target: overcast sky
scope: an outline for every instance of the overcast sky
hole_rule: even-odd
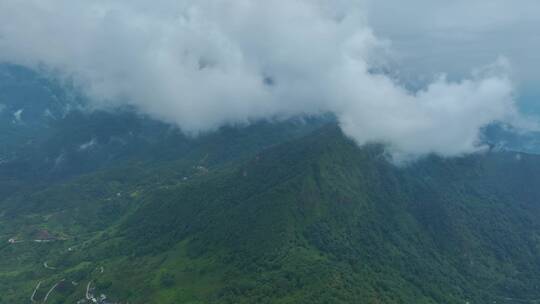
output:
[[[530,123],[518,112],[520,96],[530,95],[528,102],[532,103],[538,81],[540,2],[531,0],[509,1],[496,0],[454,1],[424,0],[395,1],[333,0],[161,0],[152,2],[139,0],[82,1],[64,0],[1,0],[0,5],[0,60],[43,70],[60,79],[71,78],[91,99],[95,107],[111,107],[128,104],[155,118],[175,124],[190,134],[211,130],[225,124],[248,123],[253,120],[281,118],[305,114],[334,113],[346,134],[361,144],[374,141],[386,143],[396,158],[434,153],[449,156],[478,151],[484,148],[478,145],[479,129],[495,120],[524,126]]]
[[[403,77],[411,81],[424,81],[433,75],[439,73],[448,73],[453,78],[463,77],[474,67],[486,65],[499,56],[506,56],[512,65],[512,76],[516,83],[520,100],[539,111],[540,81],[540,1],[532,0],[451,0],[408,0],[405,5],[399,5],[397,1],[389,0],[369,1],[369,22],[379,36],[390,39]]]

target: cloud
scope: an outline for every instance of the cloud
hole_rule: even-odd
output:
[[[540,17],[540,2],[535,0],[522,0],[515,2],[504,0],[477,0],[473,1],[461,0],[446,1],[442,0],[409,0],[405,5],[386,0],[371,0],[367,10],[370,23],[377,34],[390,38],[393,42],[392,46],[397,55],[395,59],[399,64],[402,77],[419,78],[423,75],[429,79],[430,74],[445,71],[453,78],[464,77],[472,66],[487,64],[503,53],[513,64],[513,79],[519,80],[519,88],[521,95],[538,93],[537,87],[540,77],[537,72],[540,68],[540,52],[534,51],[540,49]]]
[[[89,149],[93,147],[97,144],[97,142],[95,138],[92,138],[91,140],[80,145],[78,150],[80,151],[84,151]]]
[[[24,109],[20,109],[16,111],[13,114],[13,118],[14,118],[13,122],[15,123],[19,123],[22,122],[22,115],[24,111]]]
[[[332,112],[336,115],[345,133],[361,145],[370,142],[385,142],[393,154],[404,156],[436,153],[449,156],[478,151],[479,129],[493,121],[510,121],[518,119],[512,82],[506,74],[490,69],[459,81],[449,81],[442,76],[418,92],[410,91],[386,74],[373,72],[382,70],[390,43],[376,37],[366,21],[366,6],[362,1],[299,0],[267,1],[245,0],[167,0],[150,2],[137,0],[81,1],[3,0],[0,4],[0,60],[46,70],[58,77],[72,79],[92,100],[95,107],[111,107],[128,104],[153,117],[177,125],[190,134],[211,130],[225,124],[247,123],[253,120]]]

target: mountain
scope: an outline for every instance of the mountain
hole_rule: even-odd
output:
[[[132,108],[115,111],[87,111],[83,100],[59,86],[56,99],[50,94],[55,83],[15,67],[3,67],[8,71],[0,74],[1,129],[2,159],[0,166],[0,303],[88,303],[93,300],[102,303],[492,303],[537,303],[540,298],[540,155],[495,148],[485,153],[453,158],[427,157],[399,167],[389,161],[383,146],[374,144],[360,147],[344,136],[332,118],[313,118],[254,123],[247,126],[231,126],[197,137],[184,136],[180,130],[138,114]]]
[[[526,131],[520,130],[508,125],[502,124],[492,124],[484,129],[483,135],[485,142],[495,149],[510,151],[517,151],[534,154],[540,154],[540,132],[536,131]]]
[[[344,136],[335,125],[330,124],[309,135],[256,152],[248,159],[210,166],[186,166],[180,161],[165,162],[161,165],[130,165],[82,176],[36,192],[25,193],[3,202],[2,230],[18,240],[29,240],[44,231],[54,236],[54,241],[44,243],[26,242],[11,244],[6,241],[2,247],[2,295],[8,301],[15,302],[27,299],[38,282],[44,281],[35,298],[41,297],[56,282],[69,282],[50,297],[60,303],[72,303],[83,297],[87,282],[112,299],[134,303],[461,303],[514,303],[539,297],[539,218],[538,189],[540,160],[538,156],[505,152],[494,152],[454,159],[431,157],[405,167],[397,167],[387,161],[381,146],[358,147]]]
[[[304,135],[332,119],[327,117],[291,119],[277,123],[267,122],[256,122],[248,126],[228,126],[197,136],[187,136],[177,128],[139,114],[134,109],[124,108],[112,111],[90,110],[85,99],[68,85],[62,85],[37,73],[18,66],[0,65],[0,195],[7,195],[24,185],[48,185],[50,181],[59,181],[96,171],[102,168],[114,167],[127,162],[158,162],[189,158],[191,162],[202,158],[207,163],[218,163],[241,158],[256,150],[296,137]]]

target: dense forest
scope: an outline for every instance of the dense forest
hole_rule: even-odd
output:
[[[540,156],[493,145],[490,151],[455,158],[425,157],[406,164],[394,164],[381,144],[359,146],[345,136],[331,117],[270,121],[227,127],[195,137],[126,109],[114,112],[85,110],[84,99],[17,67],[5,67],[0,89],[2,141],[0,160],[0,303],[75,303],[88,300],[88,292],[111,303],[537,303],[540,299]],[[19,100],[42,99],[42,107],[34,106],[30,112]]]

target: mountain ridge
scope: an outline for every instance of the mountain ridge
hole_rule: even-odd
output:
[[[389,161],[383,145],[371,144],[360,147],[346,137],[331,117],[256,122],[245,126],[231,126],[197,137],[186,136],[178,129],[137,114],[133,109],[88,112],[72,109],[64,114],[62,104],[71,102],[67,95],[50,96],[49,81],[20,72],[14,82],[0,82],[0,104],[10,104],[0,111],[0,126],[9,131],[1,134],[0,173],[0,303],[22,303],[33,294],[40,301],[54,285],[48,303],[73,303],[84,298],[87,285],[97,295],[104,293],[113,301],[136,303],[465,303],[534,303],[540,296],[540,221],[536,215],[540,210],[540,156],[498,148],[496,141],[487,152],[451,158],[430,155],[398,167]],[[35,99],[43,101],[34,112],[20,112],[22,122],[13,122],[14,114]],[[51,101],[63,115],[42,116]],[[20,96],[11,92],[36,87]],[[39,120],[23,124],[28,114]]]

